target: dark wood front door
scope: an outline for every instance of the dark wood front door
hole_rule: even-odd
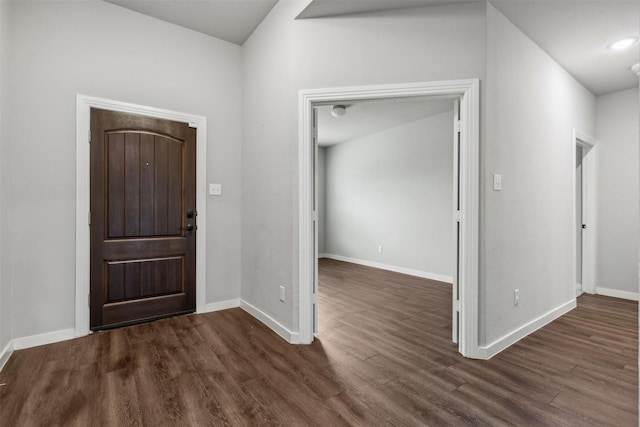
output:
[[[196,215],[195,196],[196,130],[183,123],[97,109],[91,109],[91,116],[91,311],[90,326],[92,330],[195,311],[196,300],[195,271]]]

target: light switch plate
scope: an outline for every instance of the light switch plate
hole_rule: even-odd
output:
[[[498,174],[494,174],[493,177],[493,190],[496,191],[501,191],[502,189],[502,176]]]
[[[218,196],[222,195],[222,188],[221,184],[209,184],[209,195]]]

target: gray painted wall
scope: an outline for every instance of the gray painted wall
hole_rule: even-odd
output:
[[[243,46],[244,110],[242,165],[242,298],[257,307],[285,327],[293,331],[298,331],[298,165],[298,126],[297,97],[299,89],[474,78],[485,78],[485,5],[480,3],[462,4],[298,21],[294,19],[306,5],[306,1],[280,1]],[[278,300],[278,288],[282,285],[290,297],[283,303]]]
[[[630,89],[597,98],[596,147],[597,190],[596,287],[638,293],[638,253],[639,211],[638,196],[640,192],[638,159],[639,159],[638,141],[639,129],[638,121],[640,112],[638,100],[638,89]]]
[[[1,114],[9,125],[2,147],[2,266],[3,288],[11,291],[12,337],[21,337],[74,327],[75,296],[75,98],[78,93],[206,116],[208,120],[208,181],[224,184],[224,196],[208,199],[207,303],[238,298],[240,282],[240,225],[241,51],[240,47],[103,2],[64,2],[31,1],[11,3],[11,47],[8,72],[11,80],[6,93],[13,108]]]
[[[452,276],[453,162],[453,111],[451,111],[326,148],[326,197],[320,205],[326,209],[326,244],[324,249],[326,253],[444,276]],[[378,253],[378,245],[383,246],[383,253]]]
[[[480,340],[488,345],[518,328],[575,299],[575,288],[574,185],[575,164],[573,133],[575,127],[593,135],[595,122],[595,98],[490,4],[487,8],[487,60],[485,135],[482,152],[480,272]],[[492,191],[492,174],[502,174],[503,191]],[[513,305],[513,289],[520,289],[520,302],[518,306]]]

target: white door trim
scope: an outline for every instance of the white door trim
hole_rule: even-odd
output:
[[[460,95],[461,137],[460,194],[461,198],[460,285],[460,331],[459,350],[462,355],[473,358],[479,357],[478,335],[478,314],[479,186],[479,79],[464,80],[386,85],[303,90],[299,92],[299,249],[299,276],[298,299],[299,343],[309,343],[313,341],[313,312],[315,281],[315,261],[316,245],[313,204],[314,164],[314,150],[312,124],[314,105],[323,103],[375,99],[439,95]]]
[[[458,261],[460,254],[459,239],[460,231],[459,202],[460,198],[458,197],[460,173],[459,175],[460,155],[461,136],[460,127],[461,122],[460,107],[460,99],[455,99],[454,104],[453,137],[453,163],[452,168],[453,172],[452,181],[453,194],[452,201],[452,235],[453,239],[452,250],[453,255],[452,272],[452,341],[459,345],[460,321],[460,300],[459,281],[460,265]]]
[[[89,143],[90,125],[90,108],[96,108],[188,123],[197,129],[196,156],[196,203],[198,214],[198,231],[196,237],[196,309],[198,313],[205,312],[206,304],[206,164],[206,117],[133,104],[77,94],[76,99],[76,288],[75,315],[75,337],[88,335],[90,325],[90,313],[88,299],[90,288],[90,231],[89,227],[90,195],[90,147]]]
[[[596,290],[595,282],[596,248],[595,250],[596,234],[596,157],[597,153],[596,146],[596,139],[587,134],[576,129],[573,130],[573,146],[575,151],[578,145],[583,149],[582,170],[582,187],[583,223],[588,226],[582,233],[582,245],[583,249],[582,260],[582,291],[593,294]],[[576,185],[574,180],[574,207],[576,198],[575,189]],[[573,159],[575,160],[576,156],[574,151]],[[577,259],[577,252],[573,257]],[[575,243],[577,236],[574,236]],[[573,217],[576,218],[575,212]]]

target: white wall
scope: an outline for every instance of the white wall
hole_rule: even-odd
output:
[[[298,282],[298,185],[297,154],[298,134],[297,96],[299,89],[391,83],[479,78],[485,78],[485,5],[480,3],[432,7],[329,18],[293,21],[309,1],[280,1],[244,45],[244,102],[242,232],[242,298],[257,307],[285,328],[297,332],[298,312],[297,302]],[[287,299],[283,304],[278,299],[278,289],[281,285],[286,287]]]
[[[611,290],[632,293],[637,296],[638,288],[638,250],[639,212],[638,195],[640,191],[638,158],[639,114],[638,89],[636,88],[598,97],[596,106],[597,172],[597,233],[596,252],[597,256],[596,273],[596,293],[606,293]]]
[[[208,120],[208,181],[223,183],[224,196],[208,199],[207,303],[238,298],[240,281],[240,229],[241,49],[237,46],[151,18],[105,2],[49,1],[18,1],[11,4],[11,57],[8,71],[10,80],[7,94],[12,109],[2,111],[3,124],[9,123],[8,138],[2,145],[3,170],[2,207],[3,250],[2,255],[3,288],[9,286],[13,294],[11,315],[13,322],[12,337],[16,338],[74,327],[75,304],[75,98],[78,93],[206,116]]]
[[[7,272],[4,268],[4,255],[8,253],[7,249],[3,220],[7,206],[2,199],[1,195],[4,194],[5,185],[7,181],[5,177],[7,160],[3,149],[7,142],[7,121],[5,117],[8,105],[6,93],[7,91],[7,76],[10,18],[9,20],[10,6],[8,1],[2,0],[0,2],[0,358],[2,351],[12,338],[11,333],[11,291],[10,282]],[[0,359],[0,367],[2,362]]]
[[[241,296],[243,300],[257,307],[285,327],[292,328],[293,305],[298,296],[291,285],[297,281],[297,265],[294,256],[297,208],[295,196],[296,169],[297,93],[294,82],[293,47],[294,37],[292,19],[303,7],[304,2],[290,1],[280,1],[243,46],[243,131],[242,166],[242,277]],[[279,286],[285,286],[286,295],[284,304],[279,301]]]
[[[428,277],[452,276],[453,206],[453,110],[329,147],[326,162],[326,197],[324,205],[326,212],[326,240],[325,251],[329,254],[413,270]],[[383,246],[383,252],[378,254],[378,245]]]
[[[575,298],[576,244],[574,234],[574,185],[575,163],[572,132],[574,128],[593,135],[595,119],[595,98],[492,6],[487,5],[487,61],[485,135],[482,153],[481,181],[480,340],[485,344],[490,344],[550,312],[567,306]],[[503,190],[499,192],[492,190],[492,174],[502,174]],[[520,289],[520,302],[518,306],[513,305],[513,289]]]

